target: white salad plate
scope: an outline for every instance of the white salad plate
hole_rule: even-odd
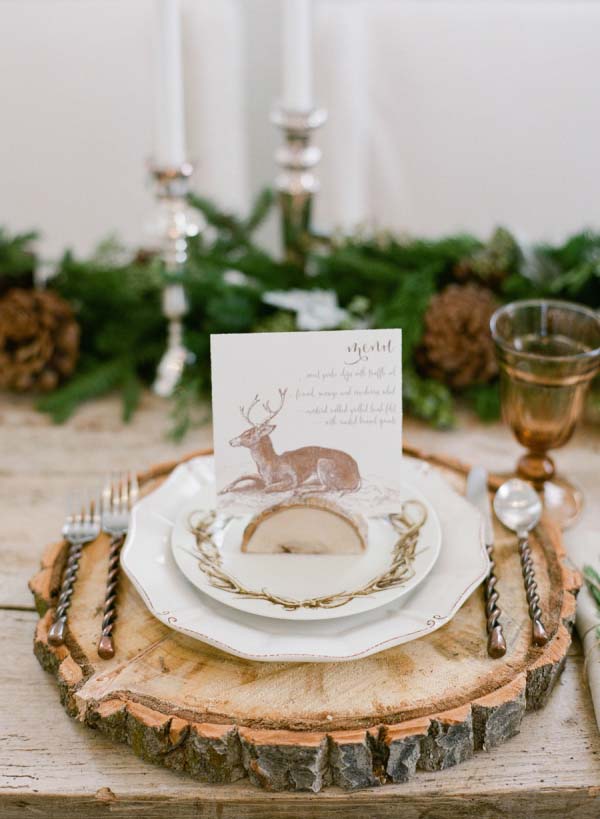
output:
[[[177,519],[196,502],[214,469],[213,458],[204,456],[180,465],[160,487],[141,500],[134,508],[128,536],[122,552],[122,566],[152,614],[171,628],[237,656],[253,660],[281,662],[312,661],[340,661],[358,659],[426,635],[447,623],[484,578],[489,566],[483,539],[481,518],[478,512],[425,463],[408,458],[402,460],[403,479],[422,497],[435,499],[435,508],[441,529],[441,547],[438,558],[426,579],[409,593],[366,612],[320,621],[291,621],[256,615],[227,606],[197,589],[177,567],[170,543]]]
[[[192,499],[184,503],[177,514],[170,541],[175,561],[184,575],[203,592],[222,603],[250,614],[286,620],[324,620],[361,614],[410,593],[431,571],[439,555],[441,542],[441,529],[437,514],[423,494],[413,488],[403,487],[394,494],[398,510],[404,506],[412,521],[425,520],[419,531],[414,556],[405,582],[375,591],[376,582],[390,571],[399,534],[386,514],[367,518],[367,549],[361,554],[337,555],[294,554],[254,554],[241,552],[243,533],[253,516],[249,514],[230,517],[218,515],[212,526],[214,547],[206,550],[209,560],[199,561],[198,547],[192,528],[195,520],[201,520],[214,510],[216,500],[214,470],[206,458],[195,471],[198,485]],[[234,581],[235,592],[218,587],[203,565]],[[306,604],[317,599],[331,601],[335,606]],[[255,593],[265,595],[266,599],[254,597]],[[292,605],[285,606],[284,601],[292,601]]]

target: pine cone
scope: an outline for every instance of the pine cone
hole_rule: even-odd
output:
[[[490,381],[497,373],[497,367],[492,339],[489,328],[490,317],[498,305],[490,290],[472,284],[462,285],[452,284],[431,299],[424,318],[425,331],[417,356],[419,366],[425,374],[456,389]]]
[[[9,291],[0,300],[0,387],[21,391],[39,390],[49,391],[55,388],[60,381],[72,373],[76,364],[79,348],[79,328],[69,304],[52,291],[15,289]]]

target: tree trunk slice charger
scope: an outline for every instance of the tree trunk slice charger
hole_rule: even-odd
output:
[[[209,782],[228,783],[248,777],[253,784],[272,791],[299,790],[317,791],[330,784],[352,789],[408,780],[419,770],[442,770],[471,757],[479,749],[489,750],[517,734],[526,711],[543,707],[564,665],[570,642],[580,576],[566,564],[559,530],[545,520],[530,537],[546,627],[552,639],[542,649],[533,646],[515,539],[498,527],[495,555],[508,652],[502,659],[489,659],[486,649],[485,604],[480,587],[448,624],[426,637],[367,658],[345,663],[260,663],[237,658],[170,630],[153,618],[125,576],[121,578],[115,657],[107,661],[97,656],[110,539],[103,535],[84,549],[64,646],[52,647],[47,640],[68,549],[63,542],[47,547],[40,571],[29,581],[40,616],[33,647],[42,666],[56,676],[63,705],[72,718],[130,745],[140,757]],[[410,454],[431,460],[457,488],[464,483],[464,464],[410,450]],[[155,467],[139,477],[145,491],[155,488],[176,464],[170,463]]]

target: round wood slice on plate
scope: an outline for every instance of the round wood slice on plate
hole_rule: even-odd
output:
[[[544,621],[552,639],[543,649],[531,646],[529,620],[515,540],[499,527],[496,531],[496,559],[501,607],[508,652],[498,661],[487,657],[483,593],[479,588],[447,625],[423,638],[364,659],[345,663],[261,663],[234,657],[171,630],[153,618],[125,576],[121,575],[115,657],[107,662],[97,657],[109,544],[105,535],[84,548],[71,607],[66,645],[55,649],[47,641],[66,554],[64,542],[47,547],[40,571],[29,581],[40,615],[33,648],[42,666],[57,677],[62,703],[72,717],[130,746],[141,757],[210,782],[231,782],[248,776],[254,784],[272,790],[319,790],[330,783],[351,789],[407,780],[418,770],[444,769],[472,756],[479,749],[490,749],[518,733],[525,711],[543,706],[563,666],[571,639],[580,574],[566,566],[560,531],[545,520],[531,537]],[[156,486],[176,464],[164,464],[140,477],[147,492]],[[456,464],[434,456],[435,465],[460,488],[465,481]]]
[[[302,501],[291,501],[280,503],[263,510],[254,516],[244,530],[241,548],[241,552],[268,553],[325,554],[359,554],[365,550],[367,536],[365,522],[356,516],[344,511],[338,504],[328,500],[309,496]],[[301,532],[298,523],[304,524]]]

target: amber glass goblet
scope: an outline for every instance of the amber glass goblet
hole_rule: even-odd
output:
[[[567,444],[581,414],[587,389],[600,367],[600,317],[595,311],[573,303],[541,299],[518,301],[501,307],[492,316],[490,325],[499,364],[502,413],[517,439],[528,450],[517,463],[517,476],[531,482],[541,494],[546,510],[564,527],[573,523],[582,508],[582,491],[563,477],[556,475],[554,462],[547,452]]]

